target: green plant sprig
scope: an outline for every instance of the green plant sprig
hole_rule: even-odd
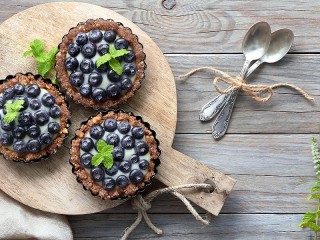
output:
[[[114,71],[119,75],[123,74],[122,73],[122,67],[120,63],[116,58],[120,57],[129,53],[128,50],[124,49],[122,49],[116,50],[113,45],[110,45],[109,48],[109,53],[105,54],[97,59],[96,63],[99,68],[102,64],[109,63],[109,65],[112,69]]]
[[[110,169],[113,165],[113,158],[112,154],[114,147],[113,145],[108,145],[105,141],[101,140],[98,140],[97,145],[97,147],[98,153],[93,156],[92,159],[92,165],[97,166],[99,166],[102,162],[106,169]]]
[[[6,111],[7,111],[5,115],[4,116],[4,121],[7,125],[8,124],[15,120],[18,116],[21,109],[23,108],[24,100],[19,99],[19,100],[7,102],[5,104]]]
[[[317,210],[315,211],[309,211],[304,214],[301,221],[299,227],[303,228],[307,227],[314,231],[314,239],[318,239],[318,232],[320,232],[319,220],[320,214],[320,163],[319,148],[317,143],[317,139],[314,137],[312,137],[312,151],[313,161],[315,166],[314,166],[317,172],[317,180],[314,185],[311,189],[311,195],[307,196],[307,200],[316,199],[317,199],[318,203]]]
[[[55,56],[58,51],[58,47],[53,47],[47,54],[45,51],[45,46],[44,42],[38,39],[34,39],[30,44],[30,49],[28,50],[23,53],[23,57],[27,57],[29,55],[33,55],[38,64],[37,66],[38,74],[42,75],[44,77],[48,77],[48,73],[52,70],[53,70],[55,62]],[[55,84],[59,84],[59,83],[54,77],[51,81]]]

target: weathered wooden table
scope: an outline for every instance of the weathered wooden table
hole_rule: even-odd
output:
[[[299,229],[298,225],[303,213],[315,207],[315,202],[305,200],[310,188],[315,180],[315,176],[310,151],[311,136],[319,133],[320,123],[319,101],[320,79],[319,65],[320,39],[320,2],[299,0],[240,1],[196,0],[117,0],[111,1],[93,0],[88,2],[112,9],[130,19],[146,32],[158,45],[166,55],[176,78],[178,97],[178,120],[174,148],[233,177],[239,181],[219,216],[214,218],[210,226],[203,229],[180,202],[172,197],[162,196],[154,202],[149,214],[154,223],[165,231],[160,239],[307,239],[313,235],[311,231]],[[209,132],[212,122],[202,123],[198,121],[198,111],[207,101],[216,95],[212,89],[211,76],[208,72],[195,75],[186,82],[180,81],[177,76],[199,66],[209,65],[236,75],[241,69],[244,59],[240,50],[242,39],[247,29],[257,21],[268,21],[274,31],[280,28],[291,28],[295,34],[295,42],[290,54],[277,64],[271,65],[263,65],[251,78],[252,82],[271,84],[279,82],[293,83],[303,88],[315,97],[315,101],[312,105],[295,92],[285,89],[278,89],[270,102],[263,104],[257,103],[241,93],[238,99],[227,135],[219,142],[214,141]],[[117,239],[125,228],[134,221],[136,215],[128,203],[111,210],[96,214],[68,217],[76,239]],[[49,1],[36,0],[24,1],[13,0],[9,1],[0,0],[0,23],[14,14],[32,6]],[[143,224],[132,234],[131,239],[143,239],[158,238]]]

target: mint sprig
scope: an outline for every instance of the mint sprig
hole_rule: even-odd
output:
[[[317,172],[317,180],[314,185],[311,189],[311,195],[307,196],[307,200],[316,199],[317,199],[318,203],[317,209],[316,211],[312,211],[306,212],[303,216],[299,226],[303,228],[307,227],[314,231],[315,237],[313,238],[317,240],[318,232],[320,232],[319,220],[320,216],[320,159],[319,150],[316,137],[312,137],[312,151],[314,166]]]
[[[55,56],[58,51],[57,47],[52,48],[47,54],[45,51],[45,46],[44,42],[38,39],[34,39],[30,44],[30,49],[24,52],[22,56],[26,57],[29,55],[33,55],[33,56],[38,63],[37,67],[38,73],[44,77],[48,77],[48,73],[53,69],[55,62]],[[57,84],[58,82],[55,78],[54,80],[53,78],[52,83]]]
[[[123,74],[122,73],[122,67],[120,63],[116,58],[120,57],[129,53],[129,51],[125,49],[122,49],[116,50],[113,45],[110,45],[109,48],[109,53],[105,54],[97,59],[96,64],[98,68],[102,65],[106,63],[109,63],[109,65],[112,69],[114,71],[119,75]]]
[[[93,156],[92,159],[92,165],[97,166],[99,166],[102,162],[106,169],[110,169],[113,165],[113,158],[112,154],[113,150],[113,145],[108,145],[105,141],[101,140],[98,140],[97,145],[97,147],[98,153]]]
[[[19,113],[19,111],[23,108],[24,100],[20,100],[22,99],[14,101],[13,101],[5,103],[5,107],[7,112],[6,113],[4,116],[4,122],[7,124],[11,123],[13,121],[18,117]]]

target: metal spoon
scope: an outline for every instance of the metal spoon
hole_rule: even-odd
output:
[[[240,76],[244,77],[251,62],[258,59],[262,57],[267,50],[269,46],[270,41],[271,31],[269,24],[265,22],[258,22],[251,27],[246,34],[243,40],[242,45],[242,49],[246,59],[241,71]],[[231,93],[229,94],[225,94],[218,96],[212,100],[207,103],[201,110],[199,114],[199,119],[202,121],[207,121],[213,118],[217,114],[219,110],[223,105]],[[237,90],[234,92],[238,92]]]
[[[284,57],[287,53],[291,47],[293,42],[294,36],[292,31],[288,29],[281,29],[271,34],[271,41],[268,50],[264,56],[263,56],[252,65],[245,76],[247,77],[260,65],[264,62],[269,63],[273,63],[278,61]],[[212,127],[212,134],[214,139],[219,139],[225,134],[229,124],[232,111],[235,103],[236,93],[231,92],[231,93],[227,100],[227,103],[224,105],[222,110],[215,121]]]

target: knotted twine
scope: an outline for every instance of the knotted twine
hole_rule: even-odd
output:
[[[206,67],[202,67],[194,69],[187,73],[178,77],[181,79],[185,79],[197,72],[204,70],[209,70],[222,76],[214,77],[213,84],[217,92],[221,94],[226,94],[233,91],[238,90],[242,90],[253,99],[259,102],[267,102],[272,98],[273,94],[273,89],[281,87],[285,87],[290,88],[298,92],[304,96],[307,100],[311,101],[315,99],[306,92],[300,88],[292,84],[288,83],[281,83],[270,85],[263,85],[261,84],[257,85],[251,84],[247,84],[244,79],[240,76],[235,76],[233,77],[222,71],[212,67],[208,66]],[[225,90],[221,89],[218,85],[219,82],[223,82],[232,86]],[[264,93],[267,93],[267,96],[264,97],[260,96]]]
[[[151,221],[146,211],[151,208],[151,201],[158,196],[164,193],[170,193],[178,198],[185,204],[187,208],[193,215],[198,221],[205,225],[209,225],[211,216],[208,212],[206,215],[206,219],[202,218],[192,206],[190,203],[181,193],[177,192],[179,190],[189,189],[214,191],[214,186],[208,184],[202,183],[204,184],[188,184],[171,187],[164,188],[162,189],[156,190],[148,194],[144,198],[140,194],[135,197],[132,201],[132,208],[136,210],[138,215],[136,220],[131,226],[124,230],[123,235],[120,240],[126,240],[134,229],[139,225],[143,218],[149,228],[153,230],[155,233],[159,235],[163,233],[163,231],[155,226]]]

